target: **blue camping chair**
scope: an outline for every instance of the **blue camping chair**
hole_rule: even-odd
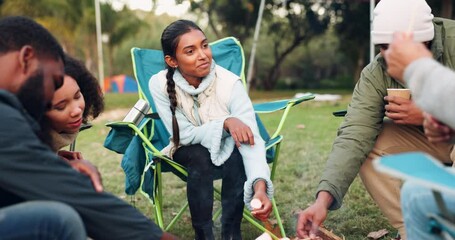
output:
[[[408,181],[412,181],[416,183],[429,188],[432,189],[435,200],[441,213],[440,215],[431,213],[427,215],[430,220],[430,226],[428,226],[428,231],[441,234],[444,239],[455,239],[455,216],[449,213],[442,197],[441,192],[452,194],[455,198],[455,173],[452,168],[445,166],[439,161],[427,154],[419,152],[409,152],[411,153],[406,153],[384,156],[374,161],[375,168],[379,171]]]
[[[163,54],[160,50],[133,48],[131,51],[135,75],[138,82],[140,99],[144,99],[150,104],[151,112],[138,126],[131,122],[115,122],[106,124],[112,128],[105,142],[105,146],[114,151],[126,154],[121,162],[127,176],[126,183],[126,192],[133,195],[140,186],[141,191],[150,198],[154,209],[156,222],[162,229],[169,230],[181,216],[188,206],[187,202],[167,226],[163,221],[163,196],[162,192],[163,172],[172,171],[184,181],[187,175],[185,168],[160,152],[161,149],[168,145],[170,135],[157,115],[155,106],[149,90],[148,83],[151,76],[164,69],[165,65]],[[256,113],[266,113],[284,110],[281,120],[273,134],[269,135],[257,114],[256,118],[261,135],[266,142],[267,160],[272,165],[271,178],[273,182],[278,161],[278,157],[282,139],[280,132],[291,108],[301,102],[313,99],[314,95],[308,94],[299,98],[262,103],[253,105]],[[239,41],[231,36],[211,43],[212,54],[217,64],[231,71],[240,77],[245,85],[244,66],[244,53]],[[265,228],[251,215],[249,211],[245,210],[243,215],[246,220],[261,230],[270,233],[275,240],[279,238]],[[285,236],[284,228],[274,199],[272,199],[273,212],[279,226],[281,235]],[[214,213],[214,219],[220,216],[221,208]],[[215,190],[215,198],[220,199],[220,190]],[[132,167],[128,161],[135,162]],[[133,182],[137,186],[131,186]]]

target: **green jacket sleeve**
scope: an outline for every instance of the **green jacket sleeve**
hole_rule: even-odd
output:
[[[335,198],[330,208],[332,210],[340,207],[344,196],[353,180],[359,172],[360,167],[373,147],[376,139],[381,129],[384,115],[384,109],[385,103],[383,98],[386,94],[386,86],[385,79],[391,79],[384,74],[379,63],[376,61],[364,68],[360,78],[354,90],[351,102],[344,120],[339,129],[320,182],[317,191],[328,191]]]

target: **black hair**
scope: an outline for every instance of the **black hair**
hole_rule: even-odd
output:
[[[50,32],[41,25],[29,18],[20,16],[13,16],[0,19],[0,54],[4,54],[13,51],[17,51],[26,45],[30,45],[36,52],[38,57],[51,57],[55,59],[64,61],[64,53],[62,47]]]
[[[177,20],[165,28],[161,36],[161,43],[164,56],[169,56],[175,59],[176,55],[176,51],[181,35],[189,32],[192,30],[198,30],[203,32],[194,22],[187,20]],[[166,77],[167,79],[167,91],[169,96],[170,102],[170,107],[172,114],[173,142],[176,147],[179,145],[180,141],[179,129],[176,117],[175,112],[177,105],[177,101],[175,87],[175,83],[173,79],[174,72],[175,70],[173,66],[166,65],[167,71]]]
[[[103,94],[98,81],[90,72],[85,66],[82,62],[68,55],[65,55],[65,74],[73,78],[77,83],[84,98],[85,102],[85,108],[83,114],[83,122],[86,123],[90,120],[96,118],[104,109],[104,103]]]

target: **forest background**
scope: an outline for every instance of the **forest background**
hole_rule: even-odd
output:
[[[314,193],[339,125],[343,119],[333,117],[332,112],[346,108],[350,100],[352,89],[358,79],[361,69],[369,62],[370,10],[369,0],[266,0],[249,96],[255,102],[291,97],[302,91],[311,91],[315,93],[336,93],[342,96],[341,100],[330,102],[310,101],[293,108],[282,131],[284,137],[275,187],[276,197],[287,235],[295,236],[296,212],[307,207],[314,199]],[[249,59],[260,0],[201,0],[197,1],[177,0],[150,0],[152,8],[148,11],[134,10],[116,5],[123,0],[100,0],[104,58],[104,76],[123,74],[133,75],[130,53],[132,47],[160,49],[160,35],[166,25],[179,18],[191,19],[199,24],[211,41],[227,36],[236,36],[243,45],[247,59]],[[98,66],[94,0],[0,0],[0,17],[12,15],[25,15],[33,18],[48,28],[60,41],[68,53],[84,61],[87,67],[98,77]],[[78,138],[77,150],[99,167],[106,190],[129,202],[152,219],[154,215],[149,201],[139,193],[131,197],[124,193],[124,173],[120,166],[122,156],[104,148],[103,143],[109,129],[104,125],[108,122],[122,119],[137,99],[137,93],[125,94],[109,93],[105,95],[106,111],[92,123],[94,127],[81,133]],[[386,229],[389,233],[385,240],[395,236],[396,232],[383,216],[364,188],[360,180],[356,178],[344,200],[342,208],[329,214],[324,226],[345,239],[366,239],[370,232]],[[178,211],[180,205],[186,202],[185,193],[185,183],[170,173],[166,183],[165,196],[169,199],[164,206],[165,223]],[[453,0],[426,0],[437,17],[453,18]],[[190,217],[187,211],[182,219],[170,231],[184,239],[194,239]],[[266,126],[276,127],[281,115],[277,113],[260,116]],[[244,239],[253,239],[261,233],[250,225],[242,224]],[[164,1],[178,4],[166,9],[159,9],[159,3]],[[187,6],[188,11],[182,14],[180,6]],[[128,0],[136,3],[141,0]]]
[[[319,89],[340,88],[351,89],[358,79],[361,70],[369,61],[370,23],[369,9],[370,0],[266,0],[251,84],[252,89],[270,90],[277,89]],[[159,41],[162,30],[171,22],[179,18],[191,19],[199,24],[211,41],[227,36],[236,36],[243,44],[247,60],[250,56],[253,35],[259,8],[260,0],[176,0],[174,4],[188,6],[188,12],[176,17],[176,9],[172,8],[159,15],[155,11],[158,5],[158,0],[151,0],[151,11],[131,10],[124,5],[120,8],[112,6],[120,0],[103,0],[101,4],[101,18],[104,59],[104,76],[122,74],[132,75],[130,48],[135,47],[160,49]],[[87,66],[94,74],[98,74],[94,0],[0,0],[0,16],[17,15],[25,15],[35,19],[49,29],[60,41],[67,52],[83,60]],[[434,15],[438,17],[454,18],[453,0],[427,0],[428,4],[432,7]]]

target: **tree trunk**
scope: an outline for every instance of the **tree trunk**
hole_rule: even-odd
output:
[[[264,82],[264,86],[265,90],[272,90],[276,85],[280,75],[280,69],[281,65],[288,54],[290,54],[296,47],[300,45],[301,41],[302,43],[304,39],[303,37],[301,38],[295,39],[291,45],[281,53],[278,53],[278,44],[275,44],[275,62],[274,64],[269,71],[269,73]]]
[[[452,0],[442,0],[441,11],[441,17],[450,19],[452,18],[452,14],[453,4]]]
[[[360,47],[358,52],[356,64],[354,74],[354,83],[357,83],[358,79],[359,80],[362,69],[365,67],[365,61],[364,59],[365,49],[364,47]]]
[[[216,24],[214,20],[213,19],[212,15],[212,11],[206,11],[208,16],[208,21],[211,28],[217,39],[220,39],[221,37],[221,35],[216,27]]]
[[[276,60],[275,64],[272,66],[267,77],[265,79],[264,84],[263,86],[265,90],[273,90],[273,89],[275,86],[279,77],[280,68],[281,62],[278,62],[278,60]]]

